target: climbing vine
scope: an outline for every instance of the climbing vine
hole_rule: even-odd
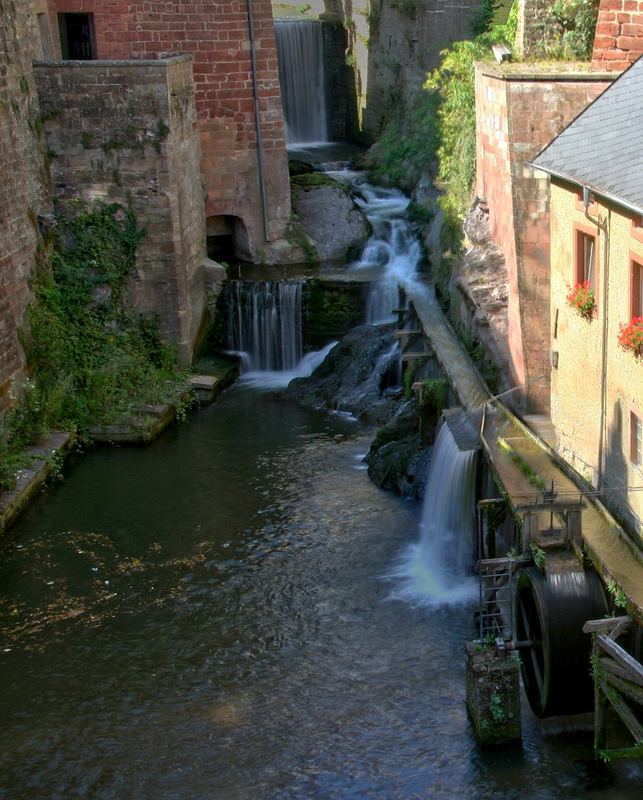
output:
[[[40,244],[39,262],[32,282],[33,302],[28,310],[28,323],[21,335],[29,366],[30,379],[21,387],[21,402],[3,420],[0,436],[0,489],[11,486],[16,466],[21,463],[23,448],[53,428],[76,429],[86,433],[91,424],[106,424],[130,418],[142,404],[174,402],[185,388],[185,373],[178,367],[174,351],[162,344],[155,319],[124,307],[125,286],[134,266],[137,248],[143,234],[131,209],[115,204],[87,204],[76,202],[57,214],[57,224],[49,242]]]

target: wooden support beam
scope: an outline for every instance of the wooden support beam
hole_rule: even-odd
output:
[[[643,727],[629,707],[618,693],[613,690],[610,691],[608,682],[600,681],[602,692],[606,694],[608,700],[622,721],[628,729],[634,740],[637,745],[643,744]]]
[[[621,625],[621,623],[628,623],[628,627],[632,625],[632,620],[628,615],[595,620],[590,620],[585,623],[583,627],[583,633],[603,633],[608,632]]]
[[[643,687],[632,682],[627,678],[623,678],[623,676],[615,674],[612,668],[613,662],[609,665],[602,662],[610,660],[601,658],[600,662],[605,672],[605,681],[612,686],[635,702],[643,706]]]
[[[601,649],[613,658],[632,675],[631,679],[637,683],[643,679],[643,664],[640,663],[615,642],[603,633],[596,634],[596,643]]]

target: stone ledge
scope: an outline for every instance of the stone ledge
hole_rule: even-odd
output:
[[[620,73],[592,70],[591,62],[505,62],[501,65],[493,62],[477,61],[475,65],[477,71],[484,75],[498,78],[507,81],[554,81],[563,82],[567,81],[582,82],[613,82]]]
[[[75,434],[70,432],[52,432],[43,443],[26,448],[26,453],[32,460],[31,466],[18,471],[16,485],[13,490],[0,492],[0,533],[4,532],[24,509],[34,495],[53,472],[57,459],[63,459],[75,441]]]

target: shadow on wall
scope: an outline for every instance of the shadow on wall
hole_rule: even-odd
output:
[[[605,468],[602,488],[611,490],[602,500],[605,505],[627,529],[634,531],[638,530],[639,521],[629,505],[627,493],[629,488],[628,465],[627,455],[623,453],[624,430],[623,412],[620,401],[617,400],[614,404],[608,431],[608,440],[604,460]]]

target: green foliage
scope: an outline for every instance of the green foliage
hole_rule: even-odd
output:
[[[390,0],[390,6],[396,9],[402,14],[409,16],[415,15],[422,4],[421,0]]]
[[[434,93],[428,93],[423,95],[407,114],[399,114],[399,108],[390,114],[391,120],[386,126],[379,140],[366,154],[365,164],[375,182],[392,184],[408,192],[412,190],[423,173],[435,163],[439,140],[436,115],[440,98]]]
[[[516,465],[531,484],[540,491],[545,491],[547,487],[546,483],[513,448],[503,437],[498,437],[497,442],[500,449],[507,454]]]
[[[541,571],[544,569],[545,561],[545,551],[533,542],[531,542],[530,547],[532,558],[536,567]]]
[[[628,600],[627,596],[623,590],[619,588],[618,584],[612,579],[607,581],[606,587],[609,593],[612,597],[615,605],[619,608],[626,609],[628,604]]]
[[[143,233],[138,227],[133,212],[116,204],[98,204],[90,206],[78,202],[58,214],[58,224],[47,260],[40,263],[32,285],[34,300],[28,311],[28,328],[22,336],[32,379],[23,387],[21,403],[6,416],[0,435],[0,449],[9,459],[18,457],[22,448],[41,437],[51,428],[79,429],[84,432],[91,424],[107,424],[132,418],[142,404],[177,402],[185,387],[185,374],[178,369],[174,352],[162,344],[155,321],[139,313],[125,310],[123,300],[125,284],[134,266],[136,250]],[[7,476],[0,476],[0,483],[7,489]]]
[[[440,203],[444,213],[447,227],[459,229],[470,204],[470,195],[475,173],[475,61],[489,57],[492,45],[502,43],[510,47],[514,44],[517,20],[517,4],[513,5],[507,24],[493,26],[470,41],[458,41],[441,53],[442,63],[426,77],[425,89],[437,93],[440,99],[437,115],[439,146],[437,150],[439,165],[437,182],[443,192]]]
[[[560,25],[562,32],[559,57],[566,59],[587,60],[591,58],[599,5],[599,0],[555,0],[551,8],[551,16]]]
[[[435,378],[423,380],[420,398],[421,410],[430,409],[437,420],[440,416],[448,404],[448,398],[450,386],[448,379],[444,378]]]

